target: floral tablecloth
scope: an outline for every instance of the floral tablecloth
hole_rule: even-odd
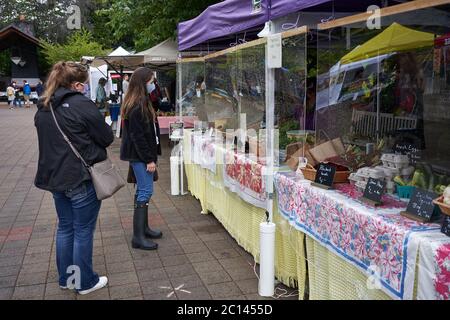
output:
[[[245,156],[245,155],[223,150],[224,156],[224,164],[223,169],[224,185],[232,191],[238,193],[241,198],[246,201],[257,207],[265,209],[267,208],[267,200],[265,172],[264,171],[265,167],[261,164]]]
[[[381,289],[394,299],[413,299],[417,254],[425,234],[429,237],[441,237],[439,224],[423,224],[403,217],[398,213],[403,209],[396,205],[392,207],[372,208],[350,198],[341,191],[325,190],[311,186],[309,181],[300,179],[293,173],[277,173],[274,180],[278,198],[278,208],[281,213],[297,229],[305,233],[346,260],[359,268],[371,278],[375,278]]]
[[[430,235],[423,235],[424,239],[421,243],[419,251],[419,257],[420,265],[419,272],[418,299],[435,300],[450,300],[450,238],[442,234],[438,237],[434,234]]]

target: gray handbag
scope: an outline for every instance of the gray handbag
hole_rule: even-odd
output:
[[[78,157],[89,172],[93,183],[94,188],[96,192],[98,200],[102,200],[106,199],[110,197],[121,188],[125,185],[125,181],[109,158],[109,157],[105,160],[92,165],[93,166],[88,165],[80,154],[75,148],[60,127],[55,116],[52,105],[50,103],[50,109],[54,120],[58,129],[61,133],[64,139],[68,144],[73,152]]]

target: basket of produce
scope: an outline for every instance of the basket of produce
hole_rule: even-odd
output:
[[[342,166],[338,165],[336,165],[336,170],[334,179],[334,183],[347,183],[349,178],[350,172],[348,169]],[[317,170],[316,168],[309,164],[307,164],[307,167],[302,169],[302,172],[305,178],[305,179],[313,181],[315,180],[315,178]]]
[[[438,206],[443,214],[450,216],[450,186],[449,186],[447,187],[446,187],[442,195],[433,201],[434,204]]]

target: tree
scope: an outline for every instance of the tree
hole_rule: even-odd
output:
[[[36,37],[42,38],[51,41],[55,41],[63,39],[69,30],[66,29],[67,10],[69,6],[76,3],[76,0],[21,0],[16,0],[12,1],[0,1],[0,26],[4,27],[17,20],[20,14],[25,15],[27,21],[32,23],[34,27]]]
[[[43,41],[43,47],[42,51],[48,63],[52,65],[61,60],[68,61],[80,61],[82,56],[93,56],[104,55],[107,51],[102,48],[102,45],[94,41],[91,32],[83,28],[82,30],[75,32],[67,38],[67,41],[63,44],[54,44],[47,41]]]
[[[132,40],[137,51],[146,49],[170,37],[174,38],[176,36],[177,24],[182,21],[188,20],[193,18],[203,11],[209,5],[220,2],[216,0],[149,0],[145,1],[139,0],[108,0],[109,7],[96,11],[97,17],[106,17],[110,20],[106,23],[106,27],[112,30],[112,35],[114,39],[123,41]]]

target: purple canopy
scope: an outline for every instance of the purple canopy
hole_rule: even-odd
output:
[[[262,0],[262,7],[260,11],[253,12],[252,0],[245,1],[239,0],[227,0],[209,7],[195,18],[178,24],[178,45],[180,51],[185,50],[207,40],[239,32],[265,23],[269,19],[268,4],[269,0]]]
[[[211,6],[194,19],[179,23],[178,28],[178,38],[179,50],[182,51],[208,40],[240,32],[265,23],[271,19],[278,17],[316,5],[331,1],[332,0],[261,0],[262,9],[253,13],[252,0],[227,0]]]
[[[179,23],[178,28],[178,38],[179,50],[182,51],[212,39],[218,38],[248,30],[255,27],[263,25],[267,21],[282,17],[294,12],[314,10],[322,11],[351,12],[360,12],[365,11],[370,4],[376,4],[382,8],[384,1],[378,0],[261,0],[262,8],[257,12],[253,12],[252,0],[227,0],[208,7],[202,14],[191,20]],[[403,0],[389,0],[390,5],[403,2]]]

